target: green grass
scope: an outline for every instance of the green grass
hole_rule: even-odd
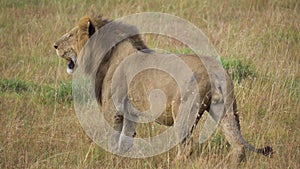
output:
[[[229,156],[231,149],[222,133],[218,132],[207,142],[198,147],[191,159],[185,162],[174,160],[176,148],[158,156],[144,159],[129,159],[115,156],[104,150],[91,141],[85,134],[80,125],[73,106],[72,93],[72,77],[66,73],[66,62],[62,59],[57,57],[52,46],[55,40],[75,25],[76,21],[82,16],[89,13],[90,9],[95,8],[102,12],[105,18],[115,18],[139,12],[153,11],[170,13],[183,18],[198,26],[209,38],[222,58],[222,64],[229,72],[234,80],[235,90],[241,123],[242,132],[246,140],[258,147],[266,145],[272,145],[276,152],[271,159],[247,151],[247,162],[243,163],[241,168],[300,168],[300,146],[299,128],[300,114],[299,73],[300,53],[299,49],[300,35],[300,2],[296,0],[234,0],[226,1],[208,0],[198,1],[194,0],[184,1],[137,0],[125,1],[112,0],[90,1],[73,0],[69,1],[47,0],[0,0],[0,124],[0,168],[121,168],[125,169],[140,168],[230,168],[230,160]],[[185,46],[172,40],[158,37],[144,36],[145,42],[150,46],[168,51],[187,54],[192,51]],[[162,126],[151,124],[140,127],[141,135],[154,134]]]
[[[227,70],[228,70],[229,74],[230,74],[231,78],[239,83],[244,79],[248,77],[249,78],[253,78],[256,76],[255,67],[251,64],[244,64],[241,59],[234,59],[239,57],[233,57],[233,59],[227,59],[221,58],[221,62],[223,67]]]
[[[15,79],[10,79],[12,80],[6,79],[0,79],[0,91],[3,92],[14,92],[22,94],[20,93],[25,92],[33,92],[34,90],[37,86],[35,84],[28,82],[23,81],[25,80]]]
[[[58,84],[58,86],[46,84],[41,86],[31,82],[27,82],[23,80],[17,79],[0,79],[0,92],[3,93],[12,93],[14,92],[20,95],[24,95],[28,94],[39,95],[39,97],[45,98],[45,99],[48,103],[52,102],[52,104],[55,102],[71,105],[73,100],[72,95],[72,83],[70,82],[65,82],[67,83],[62,82]]]

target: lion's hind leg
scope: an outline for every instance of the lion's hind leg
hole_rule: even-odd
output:
[[[232,107],[228,109],[222,120],[220,124],[222,130],[227,140],[233,149],[232,150],[233,155],[232,156],[233,160],[235,163],[239,163],[243,161],[245,161],[246,154],[245,153],[245,148],[243,142],[243,140],[240,129],[239,118],[236,110],[236,104],[234,100]]]
[[[178,146],[178,150],[176,158],[178,160],[186,160],[192,155],[193,151],[193,137],[191,136],[187,136]]]
[[[211,93],[209,90],[204,97],[199,110],[197,114],[193,124],[190,130],[187,130],[188,134],[184,139],[178,146],[177,160],[178,159],[186,159],[190,156],[192,155],[194,146],[193,143],[193,132],[196,128],[198,123],[205,111],[208,111],[210,106],[211,98]]]

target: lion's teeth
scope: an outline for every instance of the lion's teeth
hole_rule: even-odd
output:
[[[73,73],[73,69],[67,68],[67,72],[68,74],[72,74]]]

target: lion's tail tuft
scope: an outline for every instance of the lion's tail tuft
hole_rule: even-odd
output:
[[[273,154],[274,153],[272,147],[270,146],[266,146],[266,147],[259,149],[256,150],[257,153],[260,153],[264,155],[265,156],[269,156]]]
[[[253,146],[249,144],[242,138],[242,140],[241,140],[244,146],[251,151],[261,154],[263,154],[265,156],[272,156],[270,155],[274,154],[273,148],[271,146],[267,146],[263,148],[256,148]]]

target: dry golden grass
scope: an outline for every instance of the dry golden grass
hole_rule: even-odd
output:
[[[54,41],[70,28],[74,26],[76,21],[93,7],[101,10],[105,17],[116,18],[129,14],[148,11],[167,12],[181,17],[188,20],[203,30],[211,40],[222,57],[226,59],[239,59],[244,64],[251,64],[255,71],[255,75],[244,79],[235,85],[243,135],[251,143],[258,147],[265,145],[272,145],[276,153],[271,159],[247,151],[247,162],[242,164],[242,168],[300,168],[300,113],[300,91],[299,87],[300,75],[300,2],[296,0],[247,0],[239,1],[235,0],[221,1],[158,1],[134,0],[127,2],[105,0],[93,3],[89,1],[83,2],[79,0],[68,1],[32,0],[1,0],[0,5],[0,89],[0,168],[125,168],[230,168],[230,161],[227,156],[231,151],[222,135],[218,133],[208,142],[202,145],[201,152],[199,151],[187,162],[173,161],[175,149],[158,156],[145,159],[132,159],[117,157],[101,149],[86,136],[77,119],[72,105],[71,94],[68,87],[72,81],[72,77],[66,74],[66,68],[65,61],[57,57],[52,46]]]

